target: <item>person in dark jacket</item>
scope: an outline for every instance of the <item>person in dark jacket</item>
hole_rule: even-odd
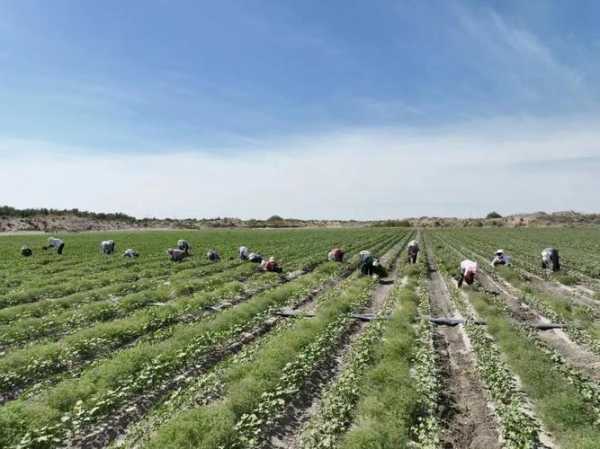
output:
[[[187,257],[191,255],[192,245],[186,240],[178,240],[177,244],[177,248],[185,252]]]
[[[407,249],[408,255],[408,259],[409,263],[414,264],[416,263],[418,254],[420,249],[419,250],[419,245],[417,241],[416,240],[412,240],[408,245]]]
[[[208,251],[207,256],[208,260],[212,262],[219,262],[220,260],[220,256],[218,252],[216,250],[212,249]]]
[[[106,255],[110,255],[114,253],[116,245],[115,244],[114,240],[105,240],[107,241],[102,241],[100,245],[101,251],[102,253]]]
[[[546,248],[541,252],[542,260],[541,265],[543,269],[549,268],[554,272],[560,271],[560,260],[558,250],[554,248]]]

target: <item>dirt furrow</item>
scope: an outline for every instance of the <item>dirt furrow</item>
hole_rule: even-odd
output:
[[[588,350],[572,340],[569,337],[562,329],[550,329],[538,332],[538,337],[550,346],[558,351],[573,368],[577,369],[595,381],[600,381],[600,356]],[[507,282],[502,280],[495,280],[486,274],[482,272],[479,277],[479,281],[485,289],[499,292],[511,311],[511,317],[522,324],[550,323],[550,320],[538,312],[521,302],[518,296],[519,291]]]
[[[242,334],[237,340],[216,348],[202,360],[198,360],[192,367],[177,374],[170,383],[138,397],[129,402],[126,406],[112,414],[108,421],[104,421],[95,426],[86,434],[71,442],[69,447],[84,449],[105,447],[116,438],[125,432],[128,426],[142,418],[153,406],[165,398],[171,392],[185,385],[188,379],[202,374],[227,357],[240,351],[242,348],[273,329],[284,317],[271,316],[258,326],[250,331]],[[349,274],[345,273],[341,277],[333,281],[326,282],[320,287],[313,290],[293,307],[302,309],[309,307],[325,292],[333,288]]]
[[[307,423],[318,413],[321,401],[321,394],[325,387],[333,383],[339,376],[343,372],[348,353],[352,348],[353,343],[363,334],[370,321],[357,320],[352,326],[344,337],[335,354],[315,374],[303,391],[301,396],[288,407],[285,414],[285,418],[282,423],[271,435],[268,446],[269,448],[292,449],[297,449],[301,447],[302,432]],[[380,282],[373,292],[369,304],[359,313],[364,314],[376,314],[383,309],[397,279],[397,265],[402,253],[400,250],[393,264],[392,275]]]
[[[434,346],[438,354],[442,387],[441,419],[444,427],[440,436],[442,449],[500,449],[501,447],[497,421],[484,386],[477,375],[476,361],[470,347],[469,339],[460,324],[454,327],[444,326],[437,326],[434,333]],[[444,317],[461,318],[452,306],[446,284],[438,271],[429,247],[427,253],[428,269],[428,286],[432,315],[437,318]]]

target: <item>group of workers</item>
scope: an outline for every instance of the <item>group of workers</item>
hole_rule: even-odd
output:
[[[458,280],[458,288],[462,287],[464,281],[469,285],[472,285],[478,272],[478,267],[477,262],[468,259],[464,259],[460,264]],[[545,249],[541,253],[541,266],[544,270],[549,269],[553,272],[557,272],[560,271],[560,260],[558,250],[555,248],[550,247]],[[510,266],[512,261],[511,257],[505,254],[504,250],[498,248],[491,262],[492,267],[501,266]]]
[[[264,258],[259,252],[252,252],[245,246],[240,246],[239,251],[240,260],[259,264],[260,270],[281,273],[282,269],[277,262],[274,257]],[[377,258],[372,255],[370,251],[364,250],[359,252],[359,266],[362,274],[384,276],[385,270]],[[471,286],[474,282],[478,272],[478,264],[474,261],[467,259],[460,262],[458,281],[458,287],[462,287],[464,282]],[[176,247],[167,249],[167,254],[172,261],[179,262],[192,255],[192,245],[186,240],[178,240]],[[546,248],[541,253],[541,265],[543,269],[550,269],[554,272],[560,271],[560,262],[558,250],[554,248]],[[498,248],[491,262],[492,267],[507,265],[511,265],[511,257],[505,254],[504,250]],[[52,249],[62,256],[65,245],[64,241],[58,238],[50,237],[47,245],[43,246],[44,250]],[[408,260],[409,264],[415,264],[420,250],[417,240],[411,240],[407,247]],[[100,243],[100,250],[105,255],[113,255],[117,245],[114,240],[105,240]],[[328,253],[327,260],[337,262],[343,262],[345,253],[341,248],[333,248]],[[207,253],[208,260],[215,263],[221,260],[219,253],[214,249],[210,249]],[[129,247],[123,252],[122,257],[133,258],[138,257],[140,253]],[[28,257],[33,255],[32,249],[24,244],[21,249],[21,256]]]

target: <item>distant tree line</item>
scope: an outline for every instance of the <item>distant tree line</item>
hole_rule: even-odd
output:
[[[37,209],[35,208],[19,209],[4,205],[6,206],[0,206],[0,217],[29,218],[43,216],[74,216],[93,219],[101,221],[106,220],[111,220],[127,221],[131,222],[136,221],[136,218],[119,212],[111,213],[99,213],[86,211],[82,211],[76,208],[72,209],[53,209],[43,208]]]

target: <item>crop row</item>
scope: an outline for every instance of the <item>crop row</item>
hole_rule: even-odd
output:
[[[239,262],[229,261],[214,265],[210,264],[204,257],[204,253],[201,253],[182,264],[173,264],[167,261],[165,256],[156,261],[130,261],[122,262],[117,255],[117,262],[109,263],[104,259],[113,259],[114,257],[108,258],[97,255],[98,261],[93,267],[112,265],[113,269],[89,274],[82,269],[72,270],[69,277],[66,273],[61,273],[53,278],[38,275],[34,277],[35,284],[25,284],[0,298],[0,307],[33,302],[43,299],[58,298],[71,294],[87,292],[110,285],[115,289],[126,289],[133,283],[141,279],[165,277],[173,273],[199,267],[203,267],[216,272],[231,266],[236,266]],[[295,241],[297,237],[288,242],[283,241],[275,242],[265,241],[261,243],[261,249],[270,254],[275,253],[281,260],[285,258],[286,248],[292,247],[299,249],[305,245],[307,250],[317,248],[326,252],[329,248],[320,240]],[[223,254],[223,259],[232,258],[236,251],[233,247]]]
[[[352,322],[344,315],[368,301],[374,282],[368,278],[351,278],[322,299],[315,318],[300,320],[262,348],[251,366],[237,366],[222,373],[220,389],[222,396],[219,400],[181,414],[159,429],[146,447],[164,447],[169,448],[186,447],[190,440],[196,448],[232,447],[252,448],[264,442],[270,431],[282,417],[287,406],[299,395],[314,372],[331,357],[332,353],[340,343],[342,337],[352,327]]]
[[[511,447],[539,447],[540,429],[528,414],[526,405],[529,399],[545,429],[564,448],[593,448],[597,443],[600,433],[600,424],[597,420],[597,405],[593,386],[586,378],[580,384],[568,374],[573,371],[565,370],[564,361],[554,358],[554,352],[541,349],[535,334],[510,318],[510,311],[501,296],[493,297],[469,288],[464,289],[464,296],[454,287],[451,293],[455,303],[464,315],[471,319],[479,317],[487,322],[485,329],[468,321],[465,327],[477,356],[478,368],[494,399],[497,413],[501,419],[504,437]],[[454,265],[459,259],[452,249],[438,242],[436,253],[446,267]],[[520,383],[516,379],[512,372],[518,376]]]
[[[0,412],[2,442],[10,445],[20,441],[27,447],[44,447],[47,439],[57,438],[61,440],[77,433],[81,425],[88,425],[121,405],[144,389],[155,387],[162,382],[166,382],[203,355],[210,353],[211,348],[255,326],[255,320],[262,320],[272,307],[280,306],[306,294],[326,280],[336,276],[344,268],[333,264],[326,264],[316,268],[314,272],[261,294],[255,296],[248,301],[217,314],[212,319],[204,320],[193,326],[176,326],[169,338],[157,344],[141,344],[121,353],[85,373],[77,380],[65,381],[48,390],[37,399],[26,401],[13,401],[4,406]]]
[[[463,251],[467,252],[473,257],[481,262],[481,267],[488,272],[494,279],[500,277],[512,287],[517,289],[521,300],[547,318],[557,323],[566,323],[570,324],[564,330],[576,341],[588,347],[596,353],[600,353],[600,324],[598,320],[597,311],[586,305],[576,304],[555,295],[538,290],[530,283],[516,275],[509,267],[499,267],[494,270],[474,251],[444,238],[441,244],[448,246],[458,252]]]
[[[47,316],[51,312],[66,309],[88,303],[104,300],[114,300],[118,295],[147,292],[151,291],[168,280],[174,288],[185,289],[185,282],[190,282],[199,277],[203,277],[236,268],[247,270],[247,266],[238,262],[225,262],[217,264],[208,264],[204,260],[200,263],[189,261],[180,264],[164,263],[168,270],[158,273],[146,268],[146,264],[131,265],[138,270],[139,281],[133,282],[112,284],[108,287],[91,291],[74,294],[50,301],[40,301],[35,303],[18,305],[0,310],[0,324],[22,318]],[[278,253],[282,254],[287,263],[287,255],[293,254],[297,255],[302,254],[309,258],[315,258],[315,254],[319,255],[328,248],[324,245],[318,246],[315,241],[309,241],[300,245],[289,245],[283,249],[279,248]],[[357,240],[368,247],[374,242],[387,236],[384,235]],[[357,242],[348,236],[347,242]],[[167,275],[171,269],[171,276]]]
[[[63,299],[56,313],[48,313],[57,306],[56,301],[39,304],[31,304],[29,313],[34,312],[40,318],[19,319],[13,313],[11,323],[0,327],[0,341],[6,345],[36,339],[43,336],[69,333],[83,326],[99,321],[106,321],[123,318],[135,310],[156,304],[163,305],[178,298],[191,296],[197,292],[216,289],[224,285],[233,289],[243,290],[242,280],[254,279],[259,274],[254,265],[247,263],[231,269],[202,275],[202,271],[193,273],[198,277],[185,277],[173,276],[168,282],[148,283],[151,287],[117,299],[113,298],[102,301],[96,301],[73,309],[61,310],[74,302]],[[289,250],[285,265],[292,270],[309,268],[325,258],[318,252],[323,248],[305,247]],[[4,309],[0,314],[1,319],[9,319],[12,314],[6,313],[9,309]],[[360,248],[358,244],[348,245],[349,252],[355,247]],[[42,316],[37,309],[41,309],[45,312]],[[23,306],[17,312],[23,313]],[[309,254],[308,258],[305,251]]]
[[[239,295],[248,295],[254,289],[260,291],[278,284],[278,276],[271,273],[262,275],[258,280],[259,284],[247,283],[236,281],[225,284],[212,290],[208,289],[191,296],[186,296],[166,303],[162,306],[143,309],[124,318],[103,323],[82,330],[55,342],[29,346],[10,352],[0,360],[0,391],[5,394],[24,386],[43,379],[50,375],[71,369],[87,360],[92,360],[104,354],[109,354],[116,349],[137,339],[141,336],[180,322],[189,322],[207,315],[206,307],[227,299],[231,299]],[[388,244],[387,238],[383,243],[376,245],[375,249]]]

